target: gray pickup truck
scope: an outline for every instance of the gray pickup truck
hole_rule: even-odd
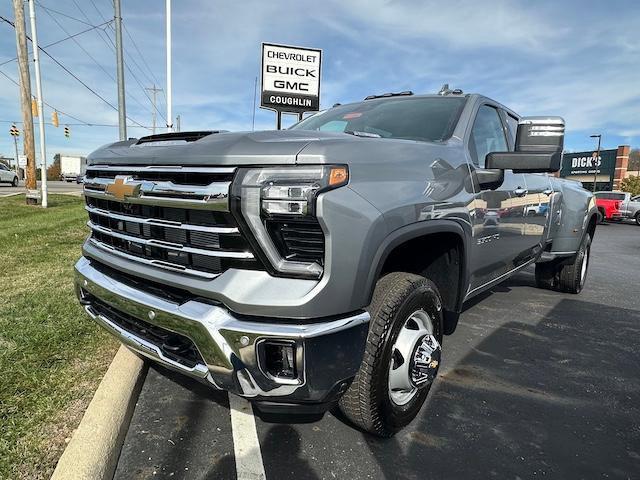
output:
[[[636,224],[640,226],[640,195],[632,196],[630,193],[624,192],[621,201],[620,208],[619,206],[620,219],[625,219],[634,220]]]
[[[378,436],[391,436],[418,415],[441,364],[444,335],[453,334],[464,302],[533,264],[538,286],[578,294],[584,285],[597,215],[592,195],[577,184],[546,175],[560,169],[565,123],[558,117],[522,117],[489,98],[445,89],[437,95],[387,94],[320,112],[283,131],[233,133],[210,131],[160,134],[106,145],[89,155],[84,189],[91,233],[75,268],[78,297],[88,315],[139,354],[212,386],[250,399],[259,415],[279,422],[311,421],[337,405],[355,426]]]

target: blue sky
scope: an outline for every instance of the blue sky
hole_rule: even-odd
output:
[[[567,123],[566,149],[576,151],[594,148],[590,133],[603,133],[603,148],[613,148],[622,143],[640,148],[640,4],[636,1],[455,1],[330,0],[310,2],[300,0],[264,1],[174,0],[173,36],[174,44],[174,114],[181,114],[183,129],[212,129],[246,130],[251,128],[254,80],[260,69],[260,45],[262,41],[323,48],[321,106],[359,100],[369,94],[410,89],[417,93],[436,92],[442,84],[491,96],[524,115],[550,114],[563,116]],[[127,112],[132,121],[151,126],[151,105],[140,85],[148,88],[155,80],[164,88],[164,0],[123,0],[124,39],[126,64]],[[71,39],[46,49],[111,104],[117,105],[115,79],[115,55],[106,34],[113,40],[113,31],[108,28],[100,33],[94,31],[75,37],[95,62]],[[44,98],[47,103],[87,123],[117,125],[117,113],[43,55],[42,64]],[[38,33],[41,46],[60,40],[70,33],[76,33],[113,17],[111,0],[37,0]],[[48,159],[58,152],[87,153],[98,146],[118,138],[116,127],[71,126],[71,139],[65,139],[61,128],[47,127]],[[0,74],[0,130],[0,154],[14,156],[8,121],[21,121],[17,86]],[[15,33],[9,25],[0,21],[0,64],[15,57]],[[256,129],[273,128],[274,118],[272,111],[256,110]],[[0,71],[17,80],[16,61],[0,65]],[[12,2],[5,0],[0,3],[0,15],[13,20]],[[129,128],[129,137],[151,133],[148,129]],[[165,114],[164,96],[159,94],[159,111]],[[60,114],[61,124],[78,122]],[[45,119],[50,122],[51,108],[45,108]]]

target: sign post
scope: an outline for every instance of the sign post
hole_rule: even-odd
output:
[[[300,121],[304,112],[319,110],[322,50],[317,49],[262,43],[261,108],[269,109],[276,111],[276,127],[279,131],[282,126],[282,113],[288,113],[297,114]]]

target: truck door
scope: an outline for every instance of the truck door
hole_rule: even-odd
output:
[[[553,191],[550,181],[547,174],[539,173],[534,174],[524,174],[528,194],[525,197],[527,201],[526,212],[526,224],[524,232],[527,242],[531,249],[531,254],[535,254],[538,246],[542,247],[546,239],[547,220],[550,213],[550,201]]]
[[[550,201],[554,191],[549,176],[545,173],[537,173],[535,174],[524,174],[526,192],[520,199],[524,208],[525,220],[525,226],[523,230],[524,239],[529,250],[527,255],[534,255],[538,246],[542,247],[546,239],[547,228],[550,211]],[[509,136],[509,142],[510,150],[514,150],[518,122],[518,118],[507,111],[501,108],[501,113],[506,123]]]
[[[523,198],[526,194],[526,186],[523,175],[506,170],[502,184],[496,188],[485,188],[474,182],[475,193],[474,204],[470,207],[473,227],[471,278],[471,290],[478,288],[507,273],[522,263],[522,257],[527,248],[524,236],[525,219]],[[472,171],[484,169],[486,155],[491,152],[509,150],[507,129],[497,106],[482,102],[478,107],[467,143],[467,153]]]

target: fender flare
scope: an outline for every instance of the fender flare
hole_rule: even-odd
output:
[[[377,280],[389,255],[395,248],[408,241],[419,237],[441,233],[452,233],[458,235],[462,241],[463,251],[460,260],[460,283],[453,313],[460,313],[466,289],[469,283],[469,274],[468,270],[470,250],[469,240],[472,236],[470,225],[451,219],[435,219],[409,224],[393,231],[382,241],[371,261],[369,268],[361,270],[364,278],[358,278],[357,285],[364,285],[368,305],[371,301]]]

